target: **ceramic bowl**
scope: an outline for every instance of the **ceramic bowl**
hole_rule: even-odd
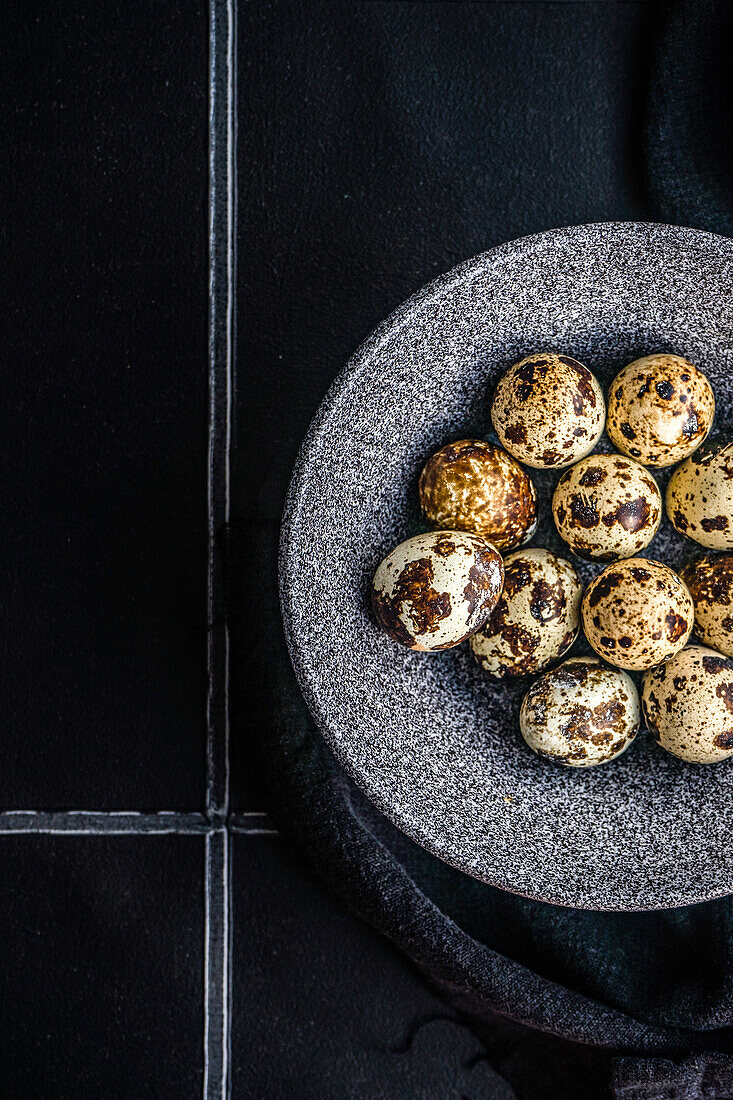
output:
[[[733,762],[705,767],[685,764],[663,752],[643,733],[619,760],[588,771],[564,769],[532,754],[518,732],[518,709],[528,681],[496,682],[479,671],[466,644],[441,654],[412,653],[393,643],[380,631],[369,610],[368,587],[378,563],[398,542],[422,529],[416,484],[423,464],[435,449],[454,439],[491,438],[489,412],[492,387],[504,368],[532,351],[557,350],[581,359],[606,385],[625,362],[664,349],[689,357],[707,374],[716,392],[716,428],[733,424],[733,241],[698,231],[660,224],[604,223],[553,230],[504,245],[454,268],[408,300],[359,349],[327,394],[303,444],[291,482],[282,529],[280,575],[283,616],[294,667],[313,716],[338,760],[377,807],[410,837],[450,864],[492,885],[545,901],[585,908],[631,910],[683,905],[733,892]],[[549,504],[559,473],[530,471],[538,492],[541,522],[531,543],[570,556],[585,583],[602,567],[575,560],[556,534]],[[677,566],[695,550],[665,522],[646,553]],[[570,653],[584,652],[582,639]],[[612,450],[605,436],[599,449]]]

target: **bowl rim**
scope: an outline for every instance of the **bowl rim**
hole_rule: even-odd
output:
[[[593,904],[582,895],[560,894],[551,890],[518,889],[496,864],[489,873],[467,867],[445,851],[417,822],[386,802],[367,776],[360,773],[346,754],[342,753],[309,679],[295,632],[291,581],[294,562],[291,546],[302,504],[303,478],[323,426],[335,406],[361,378],[376,350],[414,316],[416,310],[432,304],[451,291],[452,287],[487,268],[546,246],[554,248],[563,241],[586,235],[638,237],[643,244],[657,240],[677,244],[689,250],[726,252],[733,258],[733,239],[704,230],[660,222],[636,221],[606,221],[567,225],[523,236],[483,251],[443,272],[401,302],[364,340],[339,371],[325,393],[299,447],[284,502],[278,549],[278,583],[280,607],[287,647],[301,693],[317,727],[334,758],[372,804],[406,836],[445,863],[485,884],[522,897],[564,907],[601,911],[633,912],[659,910],[695,904],[726,896],[733,891],[733,870],[728,884],[695,891],[665,886],[660,898],[636,906],[627,897],[609,898],[606,904]]]

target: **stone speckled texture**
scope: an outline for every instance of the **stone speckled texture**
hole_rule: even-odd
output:
[[[448,862],[491,884],[535,898],[579,907],[633,910],[682,905],[728,893],[733,886],[733,770],[726,764],[710,768],[689,766],[660,751],[644,734],[622,758],[596,771],[571,773],[535,758],[520,737],[516,715],[528,681],[496,683],[476,668],[467,646],[435,656],[405,651],[381,634],[368,609],[368,590],[375,568],[391,547],[421,528],[416,480],[427,457],[440,445],[469,436],[489,438],[489,397],[497,378],[507,366],[540,347],[577,355],[606,385],[625,362],[660,349],[686,355],[706,373],[716,393],[718,429],[731,423],[733,342],[733,242],[702,232],[667,226],[611,223],[555,230],[506,245],[459,266],[409,300],[368,339],[330,389],[306,437],[291,484],[281,541],[281,592],[285,624],[296,672],[312,712],[336,756],[377,806],[414,839]],[[540,505],[540,524],[532,544],[567,553],[551,522],[550,501],[558,473],[533,472]],[[693,555],[694,548],[665,521],[646,553],[677,567]],[[601,566],[572,559],[585,583]]]

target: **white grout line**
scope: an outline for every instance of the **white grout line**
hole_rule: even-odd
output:
[[[209,556],[207,606],[209,628],[207,654],[209,689],[207,701],[207,808],[212,818],[221,820],[228,812],[229,784],[229,634],[223,595],[224,584],[221,539],[225,535],[230,516],[232,419],[234,355],[236,176],[235,71],[235,21],[234,0],[210,0],[209,225],[209,396],[208,515]]]
[[[211,684],[211,676],[214,660],[214,634],[212,626],[215,614],[214,600],[213,547],[215,522],[213,500],[213,478],[215,454],[215,380],[213,372],[215,356],[215,311],[214,292],[215,272],[214,239],[216,204],[213,188],[215,148],[214,123],[215,108],[216,22],[216,0],[211,0],[210,6],[209,107],[209,281],[208,289],[209,303],[209,332],[208,336],[209,372],[209,393],[207,503],[208,511],[207,622],[208,626],[207,643],[207,672],[209,684],[207,695],[207,786],[206,797],[207,809],[212,800],[212,787],[214,772],[214,749],[212,719],[213,702]]]
[[[234,827],[231,831],[235,834],[239,835],[258,836],[280,836],[278,830],[271,828],[255,828],[247,829]]]
[[[200,817],[204,820],[203,816],[194,811],[188,812],[170,810],[152,811],[124,810],[104,810],[96,811],[87,809],[55,811],[14,809],[10,810],[0,811],[0,821],[6,817],[21,816],[41,816],[49,814],[57,814],[61,816],[78,816],[90,814],[101,817],[124,817],[132,819],[169,817],[174,818],[183,818]],[[252,812],[254,816],[262,816],[264,812]],[[246,812],[241,816],[249,816],[250,812]]]
[[[231,469],[232,427],[234,400],[236,277],[237,178],[236,151],[237,144],[236,113],[237,104],[236,83],[236,27],[235,0],[227,0],[227,228],[227,317],[226,372],[224,491],[224,521],[228,529],[231,513]],[[224,639],[225,647],[223,678],[224,715],[222,728],[225,772],[224,781],[224,803],[222,808],[225,814],[229,812],[230,772],[230,637],[228,623],[225,619]]]
[[[31,811],[16,810],[0,812],[0,835],[27,834],[120,835],[167,835],[171,834],[188,835],[204,834],[210,827],[205,814],[168,811],[146,813],[131,811],[115,811],[103,812],[74,810],[59,812]]]
[[[205,992],[204,1019],[204,1100],[225,1100],[229,1097],[230,1023],[230,928],[229,837],[226,829],[217,829],[208,833],[206,839],[205,926],[204,988]]]
[[[225,481],[224,508],[224,520],[228,523],[230,518],[231,498],[231,464],[230,460],[232,440],[234,354],[235,328],[234,323],[236,299],[235,284],[236,228],[237,215],[236,204],[236,112],[235,23],[234,0],[227,0],[227,56],[226,60],[227,82],[226,114],[227,136],[227,170],[226,175],[227,197],[227,228],[226,250],[227,300],[226,383],[225,453],[224,476]]]
[[[229,819],[229,829],[233,834],[258,835],[279,835],[278,830],[274,827],[267,814],[263,812],[248,811],[232,814]]]
[[[27,834],[112,835],[202,835],[226,828],[233,834],[255,836],[266,835],[270,836],[279,835],[265,812],[249,811],[232,814],[226,822],[215,824],[204,814],[192,812],[161,811],[157,812],[69,810],[65,811],[10,810],[0,812],[0,835]]]
[[[206,807],[210,830],[206,833],[204,983],[204,1100],[228,1100],[231,1091],[229,1071],[231,1023],[230,986],[230,915],[229,834],[227,830],[230,773],[229,752],[230,735],[229,690],[230,639],[226,616],[224,562],[217,540],[225,535],[230,516],[235,309],[236,181],[235,0],[210,0],[209,148],[210,258],[209,305],[209,383],[210,391],[208,475],[209,543],[208,598],[207,798]]]
[[[233,860],[228,859],[231,848],[231,837],[228,830],[225,834],[226,846],[226,870],[224,906],[223,910],[225,925],[225,953],[222,971],[222,994],[224,1002],[223,1018],[224,1022],[223,1046],[224,1058],[222,1100],[231,1100],[232,1087],[231,1070],[231,1045],[233,1001],[233,974],[234,960],[232,943],[233,929],[233,892],[232,888]]]

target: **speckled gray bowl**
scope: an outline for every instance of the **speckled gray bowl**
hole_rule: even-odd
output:
[[[509,364],[534,350],[562,350],[584,361],[606,383],[625,362],[658,349],[687,355],[707,373],[717,393],[717,427],[733,423],[733,242],[701,232],[662,225],[627,223],[570,227],[526,238],[481,255],[438,279],[399,308],[363,345],[330,389],[309,431],[293,474],[282,531],[280,576],[283,614],[294,666],[312,713],[336,756],[373,802],[413,839],[455,867],[496,886],[542,900],[580,907],[631,910],[682,905],[733,892],[733,763],[704,767],[683,764],[660,750],[646,734],[618,761],[585,772],[563,769],[534,756],[519,736],[517,714],[527,682],[500,684],[485,677],[473,663],[466,645],[442,654],[418,654],[401,649],[380,632],[368,611],[368,585],[379,561],[396,543],[422,528],[417,502],[417,478],[425,460],[436,447],[463,436],[491,437],[488,412],[492,383]],[[563,550],[549,515],[552,488],[559,475],[532,472],[543,513],[533,544]],[[666,522],[646,553],[678,565],[692,548]],[[586,582],[599,567],[574,561]]]

